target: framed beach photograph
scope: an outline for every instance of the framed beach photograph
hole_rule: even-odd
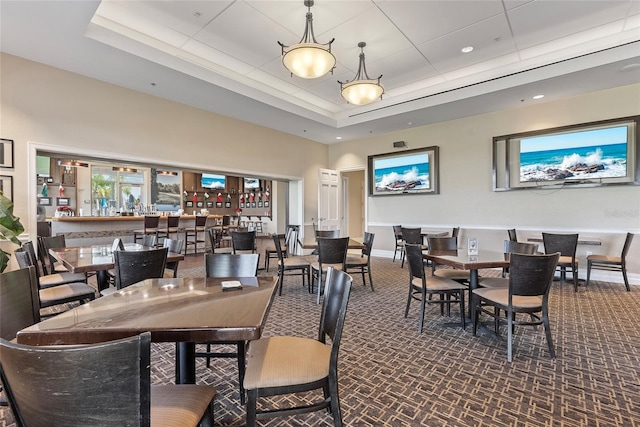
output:
[[[494,164],[494,191],[547,187],[553,188],[566,186],[577,187],[640,183],[640,173],[638,166],[640,155],[640,116],[630,117],[580,124],[503,136],[493,138]]]
[[[369,196],[418,194],[439,194],[439,185],[438,181],[439,171],[439,146],[434,146],[422,148],[368,156],[368,174]]]
[[[13,177],[11,176],[0,176],[0,191],[2,191],[4,196],[13,201],[12,194],[13,196]]]
[[[13,169],[14,165],[14,154],[13,145],[14,141],[7,139],[0,139],[0,167],[3,168]]]

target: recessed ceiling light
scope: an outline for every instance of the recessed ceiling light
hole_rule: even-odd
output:
[[[464,53],[469,53],[474,50],[474,47],[472,46],[468,46],[464,47],[460,50]]]
[[[533,96],[533,100],[534,98],[535,100],[544,98],[544,96],[546,95],[541,94]]]
[[[342,137],[341,136],[337,136],[336,139],[337,140],[342,140]]]
[[[621,72],[625,72],[632,71],[636,70],[640,68],[640,64],[638,63],[632,63],[624,66],[620,69]]]

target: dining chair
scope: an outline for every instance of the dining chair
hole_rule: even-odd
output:
[[[287,246],[286,244],[291,230],[287,230],[287,233],[281,234],[277,234],[277,242],[275,239],[273,245],[268,245],[265,249],[265,271],[269,271],[270,258],[280,259],[275,247],[279,247],[281,252],[286,259],[287,255]]]
[[[288,225],[286,231],[287,232],[279,237],[281,250],[285,258],[291,254],[295,254],[297,249],[297,244],[299,225]],[[270,258],[278,259],[276,251],[275,246],[268,245],[265,250],[265,269],[268,273],[269,269],[269,264]]]
[[[452,268],[444,268],[438,269],[438,264],[432,262],[432,275],[435,276],[452,279],[461,283],[470,283],[470,271]],[[436,252],[450,252],[455,253],[458,249],[457,237],[434,237],[428,236],[428,242],[429,250]]]
[[[536,254],[538,245],[533,243],[518,242],[509,240],[504,240],[503,253],[507,257],[514,253],[531,255]],[[487,277],[479,278],[479,285],[483,287],[500,288],[507,288],[509,281],[506,276],[509,270],[508,268],[503,268],[502,277]]]
[[[393,258],[393,262],[395,262],[396,256],[400,251],[400,257],[403,259],[404,244],[402,236],[402,226],[400,225],[394,225],[393,227],[392,225],[395,242],[394,254]]]
[[[179,231],[180,215],[170,215],[166,217],[166,224],[165,228],[161,229],[159,228],[157,233],[158,243],[159,245],[161,240],[164,241],[163,239],[171,239],[173,235],[177,237]]]
[[[309,292],[313,292],[314,288],[314,283],[317,283],[317,304],[320,304],[321,291],[321,287],[323,283],[323,273],[326,273],[329,267],[332,267],[339,270],[345,271],[346,258],[348,249],[349,237],[337,238],[328,238],[320,237],[317,239],[318,247],[318,252],[317,261],[311,262],[311,279]]]
[[[0,337],[7,340],[13,340],[16,336],[17,332],[40,321],[40,309],[37,288],[37,279],[35,267],[31,266],[26,268],[0,273]]]
[[[223,235],[220,229],[216,227],[209,227],[206,232],[209,240],[209,249],[208,253],[224,253],[229,254],[233,252],[233,248],[226,246],[222,246],[222,239]]]
[[[310,263],[306,257],[298,256],[289,256],[285,257],[281,244],[281,235],[273,233],[272,236],[274,242],[274,246],[278,259],[278,277],[279,275],[278,291],[279,295],[282,295],[282,291],[284,279],[284,276],[298,275],[302,276],[302,282],[303,288],[305,285],[309,286],[310,277]]]
[[[163,247],[167,248],[168,252],[175,253],[181,253],[184,241],[181,239],[177,239],[165,238],[163,242]],[[174,261],[170,262],[166,262],[165,271],[163,277],[173,278],[177,278],[178,276],[177,272],[179,264],[179,261]]]
[[[361,273],[364,287],[366,286],[365,273],[368,274],[371,290],[374,291],[371,269],[370,257],[375,235],[374,233],[364,232],[363,245],[360,256],[351,256],[347,255],[345,271],[350,272],[357,269]]]
[[[72,302],[82,303],[95,299],[96,290],[84,282],[78,282],[66,283],[44,288],[41,287],[37,273],[37,268],[30,255],[27,251],[22,248],[18,248],[14,253],[19,266],[22,269],[33,267],[36,271],[36,281],[29,284],[33,287],[32,292],[38,295],[39,308],[45,308],[67,303]]]
[[[623,245],[622,251],[620,256],[613,256],[592,254],[587,256],[587,275],[586,286],[589,285],[591,270],[592,269],[611,271],[620,271],[622,274],[625,286],[627,291],[630,292],[630,288],[627,275],[626,266],[626,257],[628,253],[634,237],[633,233],[627,233],[625,241]]]
[[[417,244],[421,246],[422,250],[427,250],[427,246],[423,244],[423,240],[421,228],[417,227],[402,227],[401,232],[403,240],[403,245],[410,244]],[[405,259],[405,255],[403,252],[402,259],[401,268],[405,267],[404,266]]]
[[[233,252],[234,254],[243,253],[255,253],[256,249],[256,231],[232,231],[231,236]]]
[[[157,243],[159,228],[159,222],[160,216],[156,215],[146,215],[144,218],[144,228],[140,229],[134,230],[134,243],[137,243],[138,239],[144,236],[149,235],[155,235]]]
[[[113,273],[115,286],[105,289],[100,292],[101,296],[106,296],[131,285],[150,278],[162,278],[164,274],[168,249],[167,247],[155,249],[126,251],[118,250],[113,253],[114,266]]]
[[[418,323],[418,332],[422,333],[424,322],[425,309],[427,304],[436,304],[440,305],[441,311],[441,315],[444,315],[444,307],[449,307],[451,303],[458,303],[460,307],[461,325],[464,330],[465,326],[464,292],[468,287],[452,279],[435,276],[427,277],[422,255],[422,247],[418,244],[405,244],[405,251],[409,268],[409,289],[404,317],[407,318],[409,311],[412,298],[420,302],[420,315]],[[440,295],[439,299],[429,298],[427,301],[427,294],[431,297],[434,295]]]
[[[50,274],[45,273],[46,267],[39,269],[38,263],[33,242],[30,241],[23,243],[22,247],[29,255],[31,261],[36,269],[40,288],[46,288],[56,286],[63,284],[81,282],[87,283],[87,275],[84,273],[72,273],[68,271],[64,271]]]
[[[153,427],[213,425],[213,407],[216,391],[212,386],[190,384],[151,385],[150,372],[150,331],[140,335],[119,340],[79,346],[36,347],[12,343],[0,338],[0,375],[18,427],[73,426],[91,426],[112,427],[130,426]]]
[[[38,283],[34,266],[13,271],[0,273],[0,338],[4,339],[9,341],[15,339],[17,332],[40,321],[40,311],[38,295],[35,286],[31,283]],[[0,396],[0,406],[8,406],[8,402],[3,392]],[[1,385],[0,386],[0,392],[4,391]]]
[[[256,420],[316,411],[328,408],[333,418],[334,427],[342,427],[342,419],[338,389],[338,356],[352,281],[349,275],[333,268],[328,268],[326,276],[324,299],[321,313],[317,339],[291,336],[274,336],[251,341],[248,350],[246,374],[244,378],[244,386],[247,391],[246,422],[247,427],[255,427]],[[257,409],[258,398],[323,389],[323,397],[310,404],[293,407],[280,406],[276,409]],[[327,337],[332,341],[329,345]]]
[[[205,277],[224,278],[251,277],[257,276],[259,258],[259,254],[205,254]],[[210,362],[211,358],[237,358],[240,399],[242,405],[245,401],[245,394],[243,386],[243,380],[245,375],[246,345],[246,341],[210,341],[197,344],[206,344],[206,352],[196,352],[195,357],[206,357],[206,366],[210,368]],[[236,345],[236,352],[211,352],[211,345]]]
[[[546,254],[560,253],[560,257],[557,266],[560,271],[562,281],[566,280],[566,274],[567,270],[571,271],[574,285],[574,291],[578,292],[578,268],[579,260],[576,255],[579,234],[555,234],[542,232],[544,250]]]
[[[62,265],[49,253],[49,249],[54,248],[62,248],[66,247],[66,241],[65,236],[61,234],[62,235],[50,236],[38,236],[37,240],[38,254],[38,258],[41,264],[42,272],[45,275],[52,273],[59,273],[68,272],[68,269]]]
[[[142,246],[150,248],[156,247],[158,240],[157,235],[149,234],[150,235],[146,235],[142,236],[141,243]]]
[[[455,238],[459,237],[460,227],[455,227],[452,229],[451,236],[451,237],[455,237]]]
[[[198,250],[198,244],[200,243],[205,244],[205,238],[199,236],[206,234],[206,225],[208,216],[204,215],[196,215],[195,218],[194,227],[185,228],[185,256],[187,253],[190,245],[193,245],[194,254],[197,254]]]
[[[508,288],[477,288],[472,291],[472,301],[473,334],[476,335],[479,318],[481,312],[490,316],[495,320],[507,324],[507,356],[508,362],[512,361],[512,347],[514,327],[519,325],[530,326],[543,325],[551,358],[555,359],[555,352],[552,339],[549,321],[548,304],[549,291],[560,255],[559,253],[544,255],[529,255],[514,253],[510,255],[510,263],[509,284]],[[516,315],[520,313],[528,314],[529,318],[525,320],[517,320]],[[505,318],[499,317],[499,310],[504,310]],[[498,310],[491,311],[486,308],[491,306]]]

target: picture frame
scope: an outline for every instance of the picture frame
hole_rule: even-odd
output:
[[[41,206],[52,206],[52,201],[51,197],[41,197],[39,198],[38,199],[38,204]]]
[[[422,148],[372,155],[368,156],[368,184],[370,196],[390,196],[416,194],[439,194],[439,146],[430,146]]]
[[[216,208],[222,208],[222,202],[216,202]]]
[[[264,203],[264,207],[267,208],[268,208],[270,203],[269,201],[265,201]]]
[[[197,207],[200,208],[204,207],[204,202],[200,201],[199,200],[196,204]]]
[[[493,157],[493,191],[504,191],[536,189],[583,188],[619,185],[640,185],[640,116],[624,117],[536,130],[493,137],[492,145]]]
[[[211,201],[207,201],[206,203],[206,207],[209,208],[213,208],[213,202]]]
[[[13,148],[14,141],[9,139],[2,138],[0,141],[0,168],[13,169],[14,167],[14,146]]]
[[[188,208],[192,208],[193,206],[193,201],[186,201],[186,207]]]
[[[70,200],[69,198],[57,197],[56,200],[56,205],[59,206],[69,206],[70,204]]]
[[[13,201],[13,178],[12,176],[8,176],[2,175],[4,176],[0,176],[0,190],[3,192],[4,196]]]

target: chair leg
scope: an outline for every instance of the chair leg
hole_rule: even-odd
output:
[[[246,341],[237,341],[237,347],[238,377],[239,385],[240,401],[241,405],[245,405],[245,391],[243,383],[245,374],[246,364]]]
[[[508,362],[512,362],[512,350],[513,328],[513,315],[512,310],[508,310],[507,315],[507,321],[508,329],[507,333],[508,337],[507,341],[508,349]]]
[[[246,427],[255,427],[256,423],[257,398],[257,390],[247,390],[246,418]]]
[[[419,329],[419,333],[422,333],[424,321],[425,308],[426,304],[426,290],[423,288],[421,292],[421,306],[420,310]]]
[[[363,286],[367,287],[366,286],[365,271],[365,270],[362,266],[361,271],[361,273],[363,282]]]
[[[372,278],[372,275],[371,270],[369,265],[367,268],[367,273],[368,271],[370,286],[373,293],[374,290],[373,282]]]
[[[624,265],[623,264],[621,272],[622,271],[623,278],[627,292],[630,292],[630,288],[626,270],[626,265]]]
[[[591,261],[588,261],[587,264],[587,275],[586,282],[585,286],[588,287],[590,279],[590,276],[592,264]]]
[[[466,329],[465,309],[464,300],[464,291],[460,289],[459,296],[460,306],[461,318],[461,322],[463,330]]]
[[[552,340],[548,314],[548,310],[547,308],[543,308],[542,316],[542,320],[545,330],[546,339],[549,347],[550,354],[552,359],[556,358],[554,347]]]
[[[473,335],[476,336],[477,332],[477,327],[479,315],[479,311],[478,309],[480,305],[480,299],[476,296],[470,291],[469,304],[471,304],[471,319],[472,323]]]
[[[280,267],[279,268],[279,283],[278,285],[279,289],[279,293],[280,297],[282,295],[282,291],[284,275],[284,268]],[[304,277],[303,279],[303,284],[304,282]]]
[[[572,267],[572,276],[574,284],[574,291],[577,292],[578,292],[578,280],[577,267],[578,266],[574,265]]]
[[[330,409],[333,417],[334,423],[334,427],[341,427],[343,426],[338,392],[338,382],[336,376],[330,372],[329,377],[328,384],[330,403]]]
[[[409,290],[405,312],[404,317],[407,318],[412,298],[412,287],[410,284],[409,289]]]

